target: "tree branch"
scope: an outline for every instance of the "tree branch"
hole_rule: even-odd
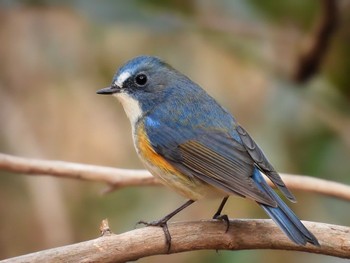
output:
[[[122,187],[144,185],[154,185],[158,184],[153,176],[148,172],[144,170],[121,169],[115,168],[90,165],[69,162],[59,161],[52,161],[35,159],[19,157],[6,154],[0,153],[0,169],[5,171],[35,175],[49,175],[58,177],[62,177],[74,179],[79,179],[89,181],[93,181],[106,183],[116,187]]]
[[[333,0],[320,0],[321,6],[321,14],[316,26],[312,37],[305,47],[303,51],[300,56],[296,66],[293,79],[299,83],[303,83],[312,77],[318,70],[322,61],[322,60],[326,53],[332,36],[336,28],[338,12],[337,3],[339,1]]]
[[[103,182],[111,186],[113,190],[120,187],[155,185],[161,184],[146,170],[137,170],[121,169],[90,165],[59,161],[52,161],[24,158],[0,153],[0,169],[5,171],[28,174],[35,175],[46,175],[91,181]],[[290,189],[301,190],[330,196],[346,200],[350,200],[350,186],[343,184],[331,181],[305,176],[285,174],[281,174],[282,179]],[[267,181],[271,184],[270,180]]]
[[[184,222],[170,223],[169,228],[172,237],[170,254],[174,253],[204,249],[227,250],[260,249],[274,249],[299,251],[334,256],[344,258],[350,258],[350,228],[342,226],[303,221],[309,230],[313,232],[320,242],[320,247],[310,245],[304,246],[299,246],[291,242],[277,227],[272,220],[231,220],[229,231],[225,233],[226,225],[219,221],[210,220],[211,221]],[[156,227],[145,227],[117,235],[113,234],[105,235],[99,238],[75,244],[41,251],[9,259],[3,262],[77,262],[126,262],[153,255],[166,254],[167,248],[162,228]]]
[[[35,175],[46,175],[91,181],[102,182],[111,186],[112,190],[116,188],[134,186],[160,185],[156,178],[151,175],[148,171],[144,170],[121,169],[115,168],[59,161],[52,161],[24,158],[0,153],[0,169],[5,171]],[[314,178],[309,176],[305,176],[286,174],[281,174],[281,177],[289,188],[322,194],[348,200],[350,200],[350,186],[343,184],[322,179]],[[267,181],[271,184],[270,180]]]

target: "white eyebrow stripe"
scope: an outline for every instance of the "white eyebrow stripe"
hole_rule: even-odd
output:
[[[126,71],[127,72],[124,72],[121,74],[120,75],[115,81],[114,84],[119,87],[122,87],[124,82],[125,82],[125,80],[129,78],[131,76],[130,72]]]

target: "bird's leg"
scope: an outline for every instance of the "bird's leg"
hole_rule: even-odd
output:
[[[214,214],[213,219],[223,220],[226,224],[226,230],[225,232],[227,233],[229,229],[229,219],[227,215],[226,214],[222,215],[221,213],[229,197],[230,196],[225,196],[227,197],[224,197],[216,213]]]
[[[170,251],[171,245],[171,236],[168,229],[167,223],[171,218],[190,205],[196,201],[193,200],[188,200],[188,201],[178,208],[172,212],[160,219],[155,221],[149,222],[142,221],[142,220],[137,223],[138,224],[143,224],[147,226],[157,226],[162,227],[163,230],[166,238],[166,243],[168,248],[168,252]]]

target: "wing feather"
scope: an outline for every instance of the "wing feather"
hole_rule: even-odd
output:
[[[292,193],[288,189],[282,180],[280,176],[267,159],[262,151],[255,142],[250,136],[245,129],[238,125],[236,129],[243,143],[251,157],[254,161],[257,166],[276,186],[290,201],[296,202],[296,199]]]
[[[229,134],[223,131],[227,129],[204,129],[199,126],[190,129],[185,126],[169,126],[167,122],[155,122],[148,116],[145,121],[149,123],[146,127],[146,131],[154,150],[190,179],[197,178],[228,193],[232,193],[252,199],[260,203],[272,206],[276,206],[276,202],[269,196],[257,187],[252,178],[253,170],[257,167],[263,171],[281,190],[287,197],[293,200],[292,195],[286,188],[280,177],[248,134],[239,126],[235,126],[237,130],[233,130],[235,134]]]
[[[250,198],[258,202],[272,206],[276,206],[276,202],[269,196],[258,188],[255,184],[251,176],[253,173],[254,165],[253,161],[245,149],[238,143],[231,138],[222,134],[200,136],[195,139],[189,140],[179,145],[176,149],[180,152],[176,156],[181,156],[181,160],[177,160],[173,165],[183,171],[187,172],[190,177],[195,177],[228,193],[231,193]]]

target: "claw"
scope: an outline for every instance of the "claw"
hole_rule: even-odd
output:
[[[188,201],[178,208],[172,212],[161,219],[156,221],[148,222],[141,220],[135,224],[143,224],[147,226],[155,226],[162,227],[164,234],[166,239],[167,251],[169,254],[171,247],[171,237],[167,224],[168,220],[169,220],[174,216],[185,208],[192,204],[195,201],[193,200],[188,200]]]
[[[226,229],[225,233],[227,233],[229,229],[230,225],[229,219],[227,215],[226,214],[222,215],[218,214],[215,214],[213,217],[213,219],[221,220],[225,222],[226,224]]]
[[[161,220],[156,221],[148,222],[141,220],[137,222],[136,225],[141,224],[148,226],[162,227],[160,228],[162,228],[166,239],[167,251],[169,254],[171,247],[171,236],[167,225],[167,221]]]
[[[227,196],[225,197],[224,197],[216,213],[214,214],[213,219],[216,219],[224,221],[226,224],[226,229],[225,233],[227,233],[229,229],[229,227],[230,225],[228,216],[226,214],[222,215],[221,214],[222,211],[229,197]]]

